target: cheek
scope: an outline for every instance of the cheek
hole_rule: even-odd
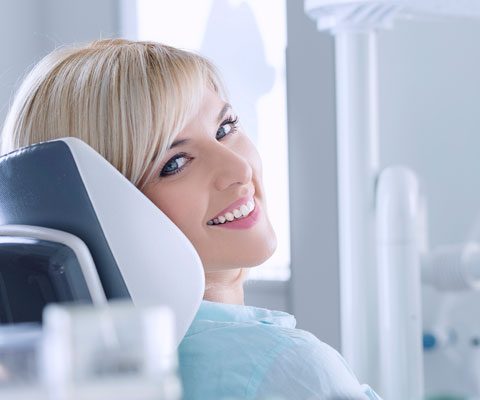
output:
[[[188,196],[177,196],[173,194],[167,195],[164,194],[156,203],[157,207],[161,209],[177,226],[185,225],[184,219],[189,218],[184,211],[190,206]]]

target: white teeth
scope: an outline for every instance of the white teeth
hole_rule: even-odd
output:
[[[208,225],[215,225],[222,224],[228,221],[229,223],[235,219],[240,219],[247,216],[249,214],[254,210],[255,206],[253,199],[252,199],[238,209],[235,209],[230,212],[228,212],[223,216],[219,216],[207,222]]]
[[[236,209],[235,208],[232,212],[235,218],[239,219],[239,218],[243,216],[242,212],[240,210]]]
[[[250,211],[248,206],[246,205],[242,205],[240,208],[240,209],[242,216],[247,216]]]

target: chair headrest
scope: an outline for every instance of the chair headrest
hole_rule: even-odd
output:
[[[130,297],[137,305],[152,305],[161,304],[169,306],[176,316],[177,344],[181,341],[197,311],[204,294],[204,273],[200,259],[192,244],[171,220],[96,151],[78,138],[63,138],[29,146],[0,157],[0,225],[32,225],[65,231],[78,237],[86,244],[91,253],[106,295],[109,299]]]

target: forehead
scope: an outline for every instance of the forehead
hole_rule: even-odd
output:
[[[198,130],[201,128],[216,126],[221,123],[223,118],[229,111],[232,107],[227,102],[220,97],[218,93],[210,89],[205,90],[205,91],[197,112],[191,117],[183,129],[177,135],[172,145],[177,141],[184,139],[187,136],[194,130]]]
[[[198,118],[204,118],[209,119],[217,123],[218,117],[224,107],[227,103],[220,97],[218,93],[209,88],[207,88],[204,93],[203,97],[200,104],[199,110],[197,114],[193,119]]]

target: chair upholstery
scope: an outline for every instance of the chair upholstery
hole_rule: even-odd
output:
[[[90,251],[106,296],[110,299],[130,297],[134,303],[141,305],[163,304],[169,306],[176,315],[177,343],[181,340],[192,320],[201,302],[204,290],[204,274],[200,259],[193,246],[179,229],[147,198],[109,163],[87,144],[77,138],[63,138],[29,146],[0,157],[0,225],[28,225],[50,228],[74,235],[84,242]]]

